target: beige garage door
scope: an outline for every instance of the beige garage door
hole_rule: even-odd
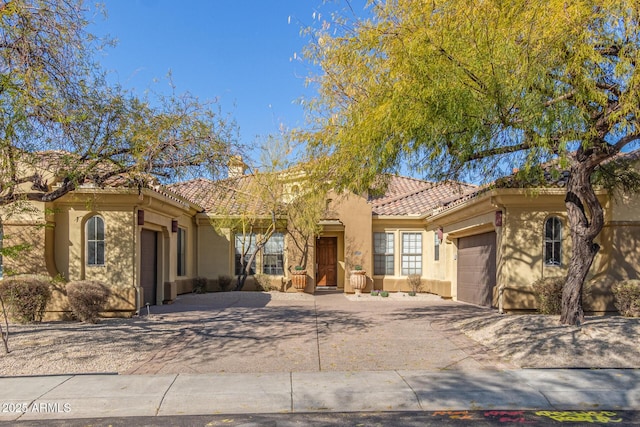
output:
[[[458,257],[457,278],[458,286],[457,290],[458,300],[484,306],[491,306],[492,302],[493,288],[496,283],[496,236],[495,232],[481,234],[462,238],[458,240]]]
[[[142,229],[141,236],[140,279],[140,285],[143,290],[143,298],[140,302],[141,307],[148,303],[151,305],[156,305],[157,270],[157,232],[145,229]]]

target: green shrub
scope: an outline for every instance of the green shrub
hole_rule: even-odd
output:
[[[389,292],[387,291],[381,291],[380,294],[381,297],[389,297]]]
[[[271,280],[271,276],[263,274],[255,274],[254,277],[257,291],[277,291],[279,290],[278,286],[273,284]]]
[[[538,310],[541,314],[551,314],[556,315],[561,313],[562,307],[562,297],[563,287],[565,283],[565,278],[557,277],[552,278],[543,278],[533,283],[533,291],[537,302]]]
[[[614,297],[614,302],[617,309],[619,310],[620,314],[626,317],[640,317],[640,280],[625,280],[614,284],[612,290]]]
[[[86,280],[84,281],[76,281],[68,283],[66,287],[67,296],[71,310],[74,316],[83,322],[96,323],[99,317],[99,312],[102,311],[111,293],[109,289],[103,284],[99,282]]]
[[[19,277],[14,278],[7,278],[0,282],[0,292],[6,308],[11,319],[21,323],[38,322],[42,321],[47,303],[51,297],[50,281],[41,278],[33,277]]]
[[[421,291],[422,286],[422,280],[420,275],[418,274],[412,274],[407,277],[407,282],[411,290],[414,294]]]
[[[207,279],[203,277],[197,277],[193,279],[193,293],[202,294],[206,293],[207,291]]]
[[[230,276],[226,275],[219,275],[218,278],[218,285],[221,291],[224,292],[228,291],[230,288],[233,280]]]

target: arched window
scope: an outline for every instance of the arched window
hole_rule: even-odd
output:
[[[102,266],[105,262],[105,244],[104,221],[100,216],[93,216],[86,222],[86,245],[87,265],[92,266]]]
[[[562,224],[559,218],[555,217],[550,217],[545,222],[544,230],[545,236],[545,244],[544,259],[545,265],[556,266],[561,266],[562,236]]]

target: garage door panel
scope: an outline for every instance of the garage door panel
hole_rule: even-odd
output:
[[[151,230],[143,229],[141,233],[140,281],[143,292],[143,298],[139,302],[141,307],[148,303],[155,306],[156,302],[157,270],[157,233]]]
[[[492,302],[493,288],[496,283],[496,236],[495,232],[491,232],[478,235],[460,238],[458,242],[458,300],[485,306],[491,306]]]

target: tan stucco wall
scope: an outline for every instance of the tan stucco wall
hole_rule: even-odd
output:
[[[446,253],[456,257],[457,238],[486,231],[495,230],[497,235],[497,282],[494,292],[494,306],[498,306],[499,288],[504,289],[503,302],[505,310],[535,310],[536,304],[531,284],[542,277],[561,277],[566,276],[571,253],[571,242],[562,189],[554,189],[534,194],[527,194],[520,190],[499,190],[468,202],[469,206],[462,206],[429,219],[429,229],[438,225],[444,226],[446,248],[453,247],[453,254],[447,248]],[[584,306],[587,312],[615,311],[610,286],[616,280],[639,277],[638,267],[640,260],[640,222],[635,220],[640,203],[636,196],[626,198],[623,203],[612,203],[602,191],[599,197],[605,209],[605,228],[595,240],[601,247],[587,278]],[[550,216],[557,216],[563,223],[562,266],[546,266],[543,261],[544,245],[544,223]],[[447,268],[447,278],[451,279],[453,298],[457,297],[456,283],[457,267],[455,259]],[[494,226],[495,211],[502,211],[502,226]]]
[[[191,279],[196,273],[197,234],[193,218],[195,211],[188,205],[149,190],[144,190],[139,194],[135,191],[123,190],[82,188],[48,205],[33,203],[28,217],[23,213],[11,217],[13,222],[5,223],[5,232],[20,238],[14,242],[33,242],[33,250],[20,258],[29,268],[19,273],[47,274],[51,277],[60,276],[67,281],[82,280],[97,280],[108,286],[114,293],[108,305],[107,311],[115,313],[130,313],[135,311],[135,301],[142,296],[139,286],[140,232],[144,228],[159,232],[157,299],[158,304],[165,300],[165,284],[170,284],[166,294],[170,297],[178,286],[191,290]],[[88,219],[96,214],[105,221],[105,264],[101,266],[89,266],[86,261],[85,226]],[[171,231],[171,225],[174,220],[187,232],[186,275],[177,276],[177,233]],[[67,308],[62,288],[54,292],[54,297],[48,309],[52,311],[51,316],[60,318]],[[137,224],[137,212],[141,209],[145,211],[143,226]],[[5,244],[13,243],[6,239]]]
[[[340,194],[330,193],[329,197],[332,201],[332,210],[336,213],[339,220],[344,226],[343,251],[340,245],[340,239],[338,239],[338,287],[343,287],[346,292],[354,292],[349,283],[350,272],[356,265],[360,265],[367,273],[367,291],[372,288],[373,259],[372,224],[372,214],[371,207],[364,197],[352,194]]]
[[[3,257],[3,267],[5,275],[14,274],[48,274],[46,247],[45,243],[51,238],[49,229],[52,225],[46,221],[43,209],[44,209],[44,204],[36,204],[36,210],[28,213],[24,212],[19,215],[12,215],[3,222],[3,230],[4,234],[3,243],[3,247],[7,248],[26,245],[13,256],[7,256]]]
[[[220,275],[234,276],[233,267],[233,249],[230,240],[232,238],[231,234],[227,229],[222,236],[217,233],[207,218],[202,218],[198,222],[197,275],[205,278],[216,279]]]
[[[439,260],[435,261],[435,230],[426,230],[426,223],[422,218],[416,217],[411,218],[385,217],[374,217],[372,227],[374,232],[392,233],[394,237],[394,275],[373,276],[374,285],[375,289],[406,292],[411,290],[406,281],[406,276],[402,274],[402,233],[422,233],[422,271],[423,285],[420,291],[433,293],[444,294],[443,296],[450,296],[450,283],[447,277],[447,270],[451,257],[450,252],[444,242],[440,243]]]
[[[110,286],[126,287],[134,285],[134,240],[133,211],[123,211],[116,207],[96,205],[89,209],[82,205],[61,205],[56,206],[55,221],[55,261],[58,272],[67,280],[98,280]],[[86,249],[85,244],[86,222],[96,214],[104,220],[105,232],[105,266],[88,266],[86,260]]]
[[[566,276],[570,253],[569,243],[567,239],[566,215],[561,211],[550,210],[533,212],[522,208],[508,208],[503,215],[504,226],[502,228],[502,244],[500,248],[502,264],[499,266],[498,287],[503,286],[504,292],[504,309],[509,310],[516,309],[535,309],[536,303],[530,285],[543,277],[557,277]],[[544,241],[544,222],[551,216],[560,217],[563,226],[562,266],[545,266],[543,261]]]

